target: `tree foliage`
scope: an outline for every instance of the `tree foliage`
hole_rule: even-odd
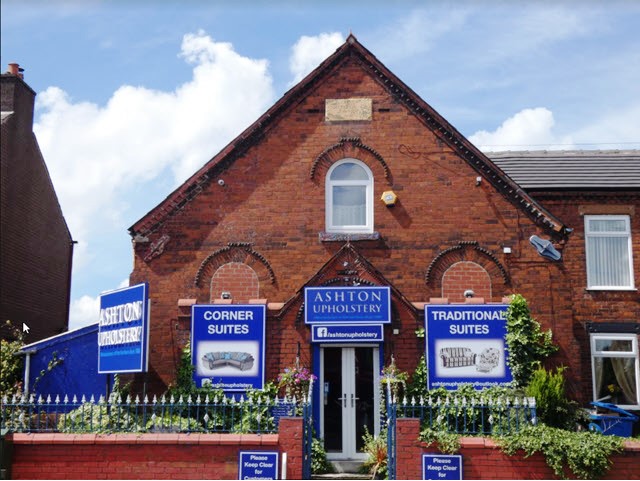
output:
[[[507,310],[507,328],[506,341],[509,352],[509,364],[515,385],[519,387],[525,387],[529,382],[535,369],[539,367],[542,360],[557,351],[558,347],[553,343],[551,330],[542,331],[540,324],[532,317],[527,302],[521,294],[516,294],[511,297],[511,301]]]
[[[5,324],[5,333],[7,330],[10,334],[0,340],[0,397],[13,395],[22,389],[23,357],[16,355],[24,345],[24,339],[22,331],[13,325],[8,319]]]

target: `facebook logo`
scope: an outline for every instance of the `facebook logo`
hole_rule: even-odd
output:
[[[317,329],[317,334],[318,338],[322,338],[327,337],[327,335],[328,331],[326,327],[321,327]]]

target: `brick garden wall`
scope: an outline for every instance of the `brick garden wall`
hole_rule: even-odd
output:
[[[501,451],[492,440],[481,438],[462,438],[460,454],[463,461],[463,479],[508,479],[557,479],[552,469],[548,467],[543,456],[538,453],[530,457],[520,456],[508,456]],[[422,454],[438,453],[437,449],[427,446],[418,440],[420,429],[419,419],[401,418],[397,420],[397,479],[422,479],[422,472],[421,459]],[[626,441],[625,452],[612,456],[612,466],[604,479],[640,479],[640,442],[634,441]]]
[[[85,434],[13,434],[10,438],[13,444],[11,479],[238,479],[239,451],[279,451],[282,462],[282,453],[287,453],[287,479],[298,479],[302,478],[302,453],[303,431],[301,418],[281,418],[279,433],[262,435],[250,434],[117,434],[107,435]]]

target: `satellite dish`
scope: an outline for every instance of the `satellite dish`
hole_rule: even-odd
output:
[[[561,254],[553,246],[552,242],[548,240],[542,239],[539,237],[534,235],[529,238],[530,243],[534,246],[540,255],[551,260],[557,261],[561,259]]]

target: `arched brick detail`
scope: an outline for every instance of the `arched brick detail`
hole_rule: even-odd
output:
[[[198,298],[203,298],[216,294],[209,289],[213,287],[211,281],[220,268],[228,264],[241,264],[246,266],[251,269],[257,280],[258,286],[268,284],[275,284],[275,275],[268,261],[259,253],[255,251],[249,243],[231,243],[226,247],[222,248],[212,253],[202,262],[194,279],[194,286],[200,289],[199,291]],[[258,294],[256,296],[252,298],[258,298]]]
[[[372,170],[377,179],[381,172],[391,186],[392,183],[389,168],[383,157],[371,147],[362,143],[359,137],[342,137],[338,143],[331,146],[324,150],[314,161],[310,170],[310,180],[323,179],[329,169],[336,161],[348,158],[354,158],[365,162]]]
[[[234,303],[246,303],[251,299],[255,299],[259,298],[259,290],[260,284],[257,274],[252,268],[245,264],[237,262],[231,262],[221,266],[213,275],[211,281],[210,300],[218,299],[222,297],[222,292],[229,292]]]
[[[450,266],[445,272],[442,279],[442,298],[448,298],[450,302],[465,302],[464,291],[469,289],[473,291],[475,296],[490,300],[492,296],[492,292],[491,279],[487,271],[477,263],[469,261],[461,261]]]
[[[479,246],[477,242],[473,241],[461,242],[457,245],[443,251],[435,257],[429,266],[425,275],[425,282],[437,291],[442,291],[444,275],[449,268],[457,263],[465,261],[476,263],[486,271],[490,279],[491,293],[501,297],[503,293],[496,290],[495,286],[501,285],[508,286],[512,283],[509,274],[497,257],[488,250]],[[475,293],[477,297],[480,297],[479,293]]]

